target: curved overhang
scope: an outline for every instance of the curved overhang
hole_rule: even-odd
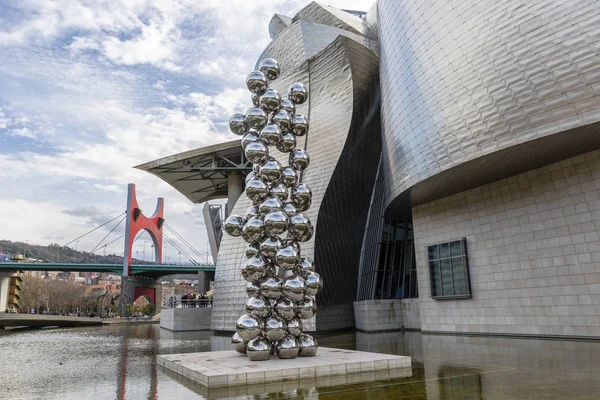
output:
[[[142,164],[134,167],[155,175],[172,186],[194,203],[202,203],[210,200],[228,197],[228,174],[233,173],[239,173],[245,175],[251,170],[252,164],[247,161],[242,150],[239,139],[200,148],[172,155]]]

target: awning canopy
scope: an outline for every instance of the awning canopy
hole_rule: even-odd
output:
[[[172,155],[136,166],[135,168],[152,173],[171,185],[194,203],[200,203],[219,198],[228,198],[228,173],[237,172],[245,176],[251,169],[252,165],[245,157],[239,140],[235,140]]]

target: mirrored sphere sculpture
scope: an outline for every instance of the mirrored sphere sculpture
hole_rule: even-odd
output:
[[[283,138],[281,130],[279,126],[275,124],[267,124],[260,130],[259,138],[265,145],[270,146],[275,146],[280,144]]]
[[[230,235],[235,237],[239,237],[242,233],[242,229],[245,223],[244,218],[238,215],[230,215],[226,220],[224,226],[225,232]]]
[[[260,108],[254,107],[247,110],[246,115],[246,125],[250,128],[258,130],[262,129],[266,125],[268,120],[268,114]]]
[[[291,121],[292,121],[289,113],[281,109],[278,112],[273,114],[271,118],[271,122],[279,126],[280,127],[282,132],[285,133],[291,132]]]
[[[246,84],[249,91],[253,93],[258,95],[262,95],[267,89],[268,85],[268,80],[266,75],[262,71],[255,70],[248,75],[246,79]]]
[[[249,243],[258,243],[262,241],[265,235],[264,224],[260,217],[252,217],[247,221],[242,229],[242,238]]]
[[[291,359],[297,357],[299,352],[299,345],[298,341],[296,337],[291,335],[287,335],[278,341],[276,349],[277,356],[281,359]]]
[[[296,171],[303,171],[309,166],[310,160],[308,153],[304,149],[297,148],[290,152],[289,159],[289,165],[293,167]]]
[[[295,317],[297,312],[297,307],[296,302],[289,298],[284,296],[283,296],[277,300],[274,305],[274,310],[277,315],[289,321]]]
[[[284,295],[297,302],[301,301],[305,298],[306,290],[306,284],[303,278],[296,275],[292,275],[292,276],[285,278],[282,285],[282,290]],[[309,317],[303,317],[302,319],[311,318]],[[299,304],[296,305],[299,306]]]
[[[301,300],[297,304],[298,312],[298,316],[302,319],[308,319],[313,317],[316,312],[316,306],[312,297],[306,296]]]
[[[286,321],[282,318],[277,316],[269,316],[265,321],[264,334],[269,340],[273,341],[277,341],[283,338],[287,333],[287,325]]]
[[[266,162],[269,156],[269,151],[266,145],[260,141],[251,142],[246,145],[244,151],[246,158],[253,163],[262,165]]]
[[[305,135],[308,131],[309,126],[308,121],[304,116],[300,114],[296,114],[292,119],[291,126],[292,132],[295,136],[300,137]]]
[[[281,164],[275,158],[270,158],[260,167],[259,172],[260,179],[267,184],[277,184],[282,181],[283,175],[283,168]]]
[[[268,276],[260,284],[260,291],[263,296],[271,300],[276,300],[280,298],[283,294],[282,289],[282,285],[283,281],[280,277],[276,275]]]
[[[287,321],[287,327],[288,333],[294,336],[298,336],[302,334],[303,329],[303,325],[302,321],[298,318],[293,318]]]
[[[308,92],[305,86],[301,83],[293,83],[288,90],[288,97],[293,103],[297,105],[302,104],[307,100],[308,96]]]
[[[294,103],[290,100],[286,98],[283,98],[281,102],[281,109],[285,111],[291,116],[295,115],[296,111],[296,107]]]
[[[265,260],[261,257],[253,257],[244,261],[242,267],[242,275],[247,281],[252,282],[263,278],[265,275],[267,267]]]
[[[236,325],[236,330],[240,338],[246,341],[251,340],[259,336],[263,328],[262,320],[258,317],[250,314],[244,314],[237,320]]]
[[[246,353],[248,357],[251,361],[265,361],[269,359],[271,355],[271,344],[270,340],[264,337],[260,336],[250,341],[248,341]]]
[[[278,78],[280,73],[280,68],[279,63],[275,60],[271,58],[264,58],[259,64],[258,70],[259,70],[266,76],[268,80],[274,80]]]
[[[275,112],[279,110],[281,105],[281,96],[277,90],[269,88],[261,96],[259,102],[261,109],[268,113]]]
[[[229,127],[231,131],[235,134],[240,135],[242,135],[247,131],[248,127],[246,123],[246,119],[244,115],[240,114],[235,114],[230,117],[229,123]]]
[[[299,213],[290,218],[289,231],[294,238],[300,242],[305,242],[311,239],[313,235],[314,229],[310,221],[304,214]]]
[[[246,146],[250,143],[259,141],[258,131],[254,129],[248,129],[244,135],[241,140],[241,145],[244,150]]]
[[[304,272],[304,278],[306,282],[306,291],[308,295],[313,296],[317,295],[321,290],[323,285],[321,279],[320,275],[316,272],[310,271]]]
[[[286,133],[281,136],[279,142],[275,145],[277,149],[281,152],[286,153],[288,153],[292,151],[296,148],[296,137],[291,133]]]
[[[270,314],[271,308],[270,302],[266,299],[257,295],[256,297],[250,297],[246,302],[246,311],[251,314],[263,318],[267,317]]]
[[[282,201],[286,201],[288,197],[288,192],[286,186],[282,183],[280,183],[275,185],[271,185],[269,192],[270,195],[276,196]]]
[[[316,339],[312,336],[307,334],[303,334],[298,337],[299,347],[300,347],[298,355],[300,357],[310,357],[315,356],[318,350],[318,343]]]
[[[253,361],[268,360],[274,352],[282,359],[316,355],[318,346],[313,336],[304,334],[302,319],[314,318],[317,308],[314,296],[322,290],[322,280],[310,258],[301,256],[301,243],[310,240],[315,231],[308,217],[301,213],[311,208],[313,191],[302,180],[304,171],[310,164],[309,152],[297,147],[299,138],[308,134],[309,120],[296,108],[308,100],[308,89],[301,83],[292,83],[285,97],[269,85],[280,76],[281,69],[276,59],[266,58],[258,63],[258,68],[247,76],[246,84],[251,93],[252,107],[247,110],[245,115],[235,114],[229,119],[229,127],[234,134],[242,135],[241,144],[245,157],[252,165],[245,179],[245,193],[252,203],[245,215],[230,215],[222,226],[226,234],[239,237],[249,243],[245,250],[246,259],[241,266],[242,277],[247,281],[246,292],[249,297],[245,305],[247,313],[236,321],[236,331],[231,340],[235,350],[246,355]],[[287,157],[286,166],[280,163]]]
[[[237,332],[235,332],[232,337],[231,342],[234,348],[234,350],[242,354],[246,354],[246,352],[247,342],[242,339]]]
[[[264,216],[264,228],[266,233],[271,236],[276,236],[282,234],[288,230],[289,220],[288,216],[281,211],[277,210],[275,211],[271,211]]]

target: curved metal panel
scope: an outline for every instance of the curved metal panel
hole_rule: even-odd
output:
[[[600,56],[597,51],[600,43],[597,27],[600,20],[600,1],[574,2],[535,0],[509,0],[500,2],[473,0],[457,2],[433,0],[379,0],[378,5],[378,23],[381,63],[383,153],[385,177],[388,189],[386,205],[412,190],[412,204],[418,204],[457,191],[451,185],[462,181],[462,190],[531,168],[530,160],[522,152],[538,140],[549,138],[536,154],[541,158],[547,158],[544,148],[551,148],[564,132],[600,121]],[[510,161],[492,155],[507,150]],[[428,180],[444,172],[444,179]],[[462,165],[460,175],[452,172]]]

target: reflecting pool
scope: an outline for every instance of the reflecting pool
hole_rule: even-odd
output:
[[[240,397],[246,399],[280,399],[295,398],[318,399],[533,399],[600,399],[600,342],[586,342],[480,337],[425,335],[416,332],[370,333],[352,332],[319,337],[320,346],[324,346],[411,356],[413,360],[412,371],[397,378],[373,375],[376,381],[367,383],[353,383],[351,376],[326,381],[318,380],[298,383],[249,387],[231,391],[215,390],[209,391],[158,367],[155,360],[157,354],[198,352],[229,349],[229,337],[206,332],[175,333],[160,329],[158,325],[112,325],[96,327],[31,331],[0,334],[0,399],[195,399],[229,397]]]

